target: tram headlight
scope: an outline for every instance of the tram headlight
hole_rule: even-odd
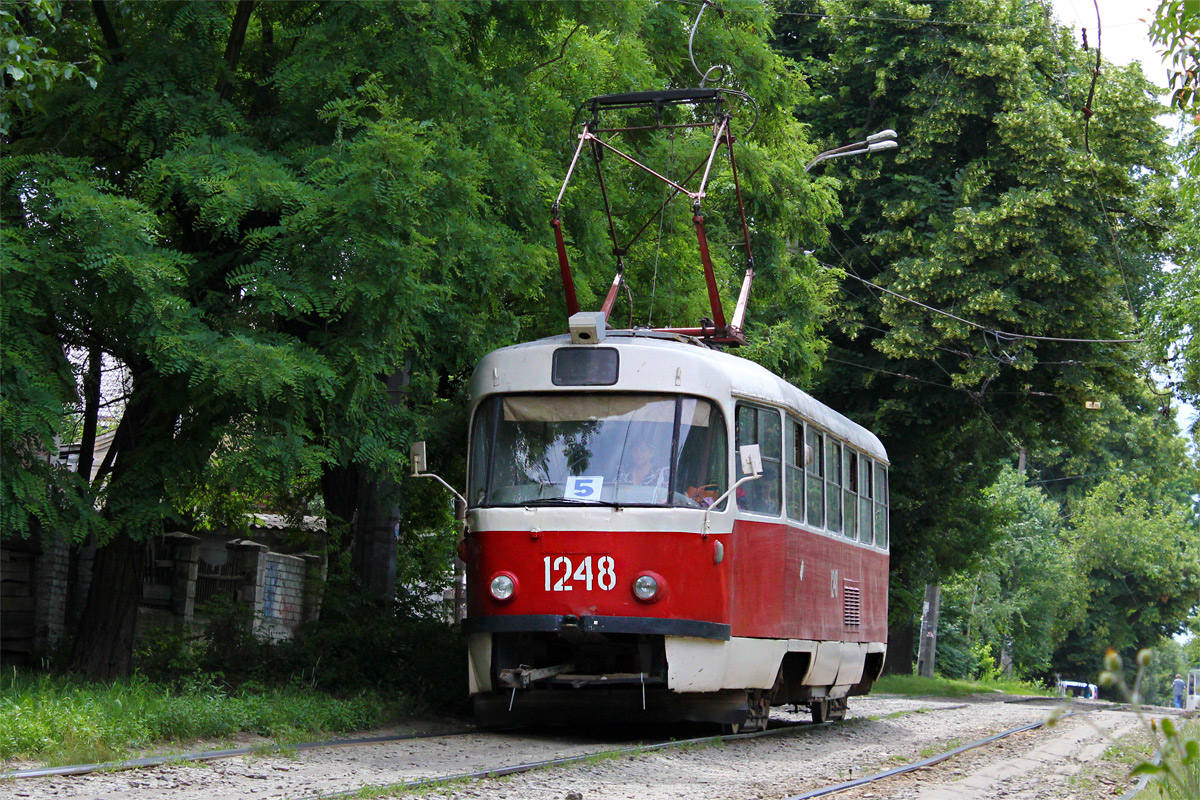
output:
[[[659,581],[652,575],[648,574],[644,574],[635,579],[633,586],[633,593],[637,599],[647,602],[655,600],[659,593]]]
[[[489,590],[492,597],[498,601],[504,602],[510,599],[514,596],[516,589],[516,583],[513,577],[508,574],[502,573],[493,577],[490,583]]]

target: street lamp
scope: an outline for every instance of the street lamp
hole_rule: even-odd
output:
[[[887,129],[868,136],[862,141],[832,149],[819,154],[804,168],[806,173],[822,162],[845,156],[866,154],[898,147],[895,130]]]
[[[889,129],[869,135],[862,141],[825,151],[819,154],[805,167],[804,172],[809,173],[813,167],[826,161],[845,156],[862,155],[898,147],[896,131]],[[788,251],[794,253],[799,252],[798,242],[789,240],[787,244]]]

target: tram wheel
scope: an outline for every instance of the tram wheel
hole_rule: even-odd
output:
[[[848,710],[848,702],[846,698],[841,698],[828,701],[829,706],[828,715],[828,719],[833,720],[843,720]]]
[[[809,703],[813,722],[819,724],[827,721],[844,719],[848,706],[846,698],[832,700],[828,699],[813,700]]]
[[[746,719],[740,723],[726,723],[721,726],[723,733],[729,735],[754,732],[766,730],[769,723],[771,703],[775,690],[752,690],[747,693],[747,706],[748,710]]]
[[[743,732],[750,732],[766,730],[769,722],[772,696],[773,692],[760,690],[754,690],[749,693],[748,702],[748,715],[743,727]]]

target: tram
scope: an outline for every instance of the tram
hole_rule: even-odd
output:
[[[570,333],[496,350],[483,358],[471,378],[465,533],[459,552],[466,565],[469,681],[477,718],[486,723],[629,720],[715,722],[735,731],[765,728],[773,704],[806,705],[816,722],[844,716],[848,697],[867,693],[882,671],[885,656],[889,550],[887,453],[877,437],[764,368],[720,348],[744,344],[743,324],[755,270],[734,156],[730,103],[752,100],[733,89],[698,88],[593,97],[552,218]],[[605,152],[667,183],[674,197],[689,197],[712,315],[694,328],[609,328],[609,316],[624,280],[624,257],[649,223],[621,242],[605,195],[617,272],[600,312],[579,310],[559,206],[580,156],[589,149],[600,177]],[[728,153],[747,266],[734,314],[725,319],[701,206],[715,157],[723,147]],[[712,137],[691,176],[703,175],[692,190],[617,148],[622,134],[664,129]],[[414,474],[422,474],[424,449],[414,453]]]
[[[882,669],[886,645],[888,555],[887,454],[876,436],[753,363],[681,335],[634,329],[608,331],[584,340],[566,335],[501,349],[483,358],[473,377],[465,547],[470,688],[478,717],[489,722],[607,718],[709,721],[737,730],[764,727],[771,704],[806,704],[817,721],[844,715],[846,697],[867,693]]]

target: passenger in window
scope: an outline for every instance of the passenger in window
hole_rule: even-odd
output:
[[[778,469],[774,464],[769,469],[764,466],[764,475],[757,483],[761,483],[758,505],[756,510],[766,514],[776,515],[780,514],[780,483]]]
[[[623,464],[618,468],[617,482],[637,485],[661,487],[666,486],[669,480],[669,469],[665,464],[665,459],[658,458],[657,449],[651,444],[642,439],[634,443],[631,452],[631,464],[627,465]]]

